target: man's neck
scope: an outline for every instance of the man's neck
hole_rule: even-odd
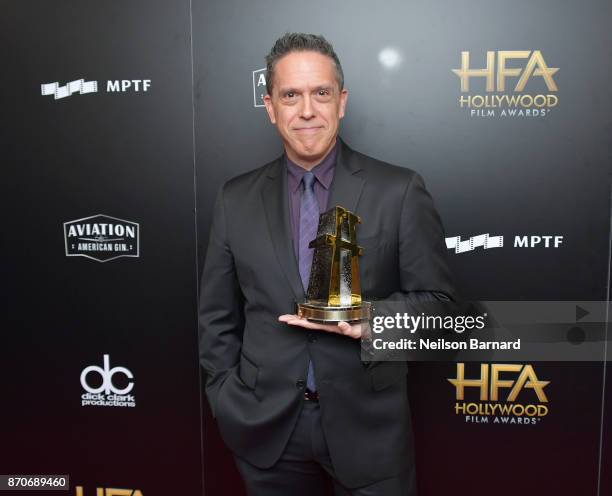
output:
[[[326,151],[319,157],[315,159],[311,160],[305,160],[297,156],[295,156],[291,153],[285,148],[286,153],[288,158],[291,162],[308,171],[310,171],[325,160],[325,159],[334,148],[337,142],[337,136]]]

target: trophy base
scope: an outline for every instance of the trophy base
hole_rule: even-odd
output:
[[[310,302],[298,303],[298,308],[297,312],[298,316],[313,322],[329,324],[334,324],[342,321],[349,322],[356,322],[369,320],[372,315],[372,307],[371,302],[363,302],[359,305],[345,306],[323,306]]]

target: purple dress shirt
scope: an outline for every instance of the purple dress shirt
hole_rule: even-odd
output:
[[[302,190],[302,178],[307,171],[286,157],[289,201],[289,210],[291,223],[294,253],[297,261],[299,257],[299,247],[300,205]],[[337,154],[339,146],[339,140],[336,140],[336,144],[323,160],[311,170],[316,179],[314,186],[315,195],[319,206],[319,211],[322,213],[326,211],[336,164]]]

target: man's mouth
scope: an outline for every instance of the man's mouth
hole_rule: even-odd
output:
[[[312,127],[306,127],[294,128],[294,131],[307,134],[309,133],[313,133],[317,132],[322,129],[322,126],[316,126]]]

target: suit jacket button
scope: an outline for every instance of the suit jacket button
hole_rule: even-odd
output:
[[[299,389],[304,389],[306,385],[306,382],[302,380],[298,380],[296,383],[296,387]]]

